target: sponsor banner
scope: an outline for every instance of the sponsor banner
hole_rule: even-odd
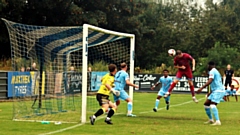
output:
[[[135,74],[134,77],[134,83],[139,86],[139,88],[135,88],[136,91],[151,91],[151,86],[158,82],[160,78],[163,75],[157,74]],[[182,91],[186,92],[190,91],[188,80],[187,81],[186,77],[183,77],[174,88],[173,91]],[[195,91],[199,88],[203,86],[208,80],[208,77],[200,76],[196,76],[198,77],[194,77],[194,83]],[[161,86],[161,83],[159,86],[155,88],[155,90],[159,90]],[[206,87],[204,90],[203,88],[203,92],[207,92],[208,91]],[[177,77],[169,75],[173,78],[173,80]]]
[[[158,82],[160,77],[162,76],[158,74],[135,74],[134,77],[134,84],[138,85],[139,87],[140,88],[135,88],[136,91],[150,91],[151,86]],[[161,84],[160,86],[159,84],[159,86],[155,88],[155,90],[158,89],[160,89]]]
[[[35,95],[39,95],[39,83],[40,79],[39,72],[32,71],[30,72],[32,83],[32,91],[33,93],[31,94]],[[42,95],[44,93],[43,91]]]
[[[188,83],[188,79],[187,81],[186,77],[182,77],[182,78],[178,83],[173,90],[174,91],[183,91],[187,92],[188,90],[190,93],[190,88]],[[194,90],[196,91],[200,88],[208,81],[208,77],[206,76],[198,76],[194,77],[193,84],[194,82]],[[201,91],[204,92],[208,92],[208,88],[205,88]],[[173,79],[173,81],[176,77],[175,76],[171,76]]]
[[[98,91],[99,87],[100,89],[101,83],[101,79],[104,75],[108,73],[109,72],[102,71],[104,72],[98,72],[92,71],[91,74],[91,91]]]
[[[8,72],[8,97],[18,97],[29,96],[33,95],[32,84],[32,78],[30,72]]]
[[[67,74],[66,72],[67,81],[65,85],[65,92],[68,94],[77,93],[81,92],[82,86],[82,74],[78,72],[68,72]]]
[[[139,88],[135,88],[135,91],[151,91],[151,86],[158,82],[160,78],[163,75],[159,74],[135,74],[134,77],[134,83],[139,86]],[[92,72],[91,77],[91,91],[97,91],[99,88],[101,84],[101,79],[107,72]],[[173,90],[174,91],[179,91],[190,92],[188,81],[184,76],[175,87]],[[195,77],[194,78],[194,83],[195,91],[199,88],[201,87],[208,81],[208,77],[201,76],[197,76]],[[154,89],[155,90],[159,90],[161,86],[161,84]],[[206,92],[209,90],[206,88],[201,92]],[[173,78],[174,81],[175,77],[175,76],[169,76]],[[128,86],[126,86],[126,91],[128,88]]]
[[[240,77],[233,77],[232,80],[232,86],[233,84],[237,92],[237,93],[235,94],[240,95],[240,89],[239,91],[240,83]],[[223,86],[225,83],[225,78],[223,78]],[[228,85],[228,89],[231,89],[229,87]],[[225,87],[225,86],[224,85],[224,87]]]

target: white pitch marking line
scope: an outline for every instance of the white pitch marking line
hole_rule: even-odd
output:
[[[40,134],[38,135],[49,135],[62,132],[67,130],[72,129],[83,125],[86,123],[81,123],[79,124],[65,128],[58,130],[46,133]],[[192,101],[193,100],[182,103],[174,105],[171,105],[171,107],[184,105],[190,103],[194,102]],[[140,112],[140,114],[154,112],[152,111],[147,111],[145,112]],[[101,119],[106,117],[103,117],[105,116],[101,117],[97,119],[96,120],[96,121]],[[164,108],[166,107],[162,108],[157,109],[159,110],[166,109]],[[123,113],[118,113],[114,115],[119,115]],[[199,101],[203,99],[204,99],[206,98],[197,99],[199,100]],[[88,123],[90,122],[85,122]]]
[[[174,107],[183,105],[194,102],[192,100],[187,102],[186,102],[174,105],[169,105],[172,107]],[[154,111],[146,111],[144,112],[140,112],[140,114],[153,112]],[[158,111],[161,110],[165,109],[165,107],[157,109]],[[199,99],[197,100],[199,101],[203,99],[204,99],[206,98],[201,98]]]

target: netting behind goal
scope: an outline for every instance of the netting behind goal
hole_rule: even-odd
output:
[[[13,72],[10,74],[11,80],[11,90],[13,101],[13,120],[30,121],[51,121],[74,122],[86,122],[86,116],[91,114],[99,108],[99,106],[95,98],[96,91],[99,86],[90,83],[101,79],[101,73],[97,71],[103,71],[107,72],[107,65],[114,62],[118,67],[121,62],[125,62],[130,65],[131,69],[129,74],[133,76],[133,54],[134,46],[130,46],[134,44],[134,36],[130,35],[106,30],[96,27],[90,25],[70,27],[57,27],[39,26],[27,25],[13,22],[3,19],[8,29],[11,44],[12,64],[13,70],[18,72]],[[92,68],[92,72],[87,72],[88,66]],[[23,81],[23,77],[27,77],[29,81]],[[21,72],[19,71],[25,67],[25,72]],[[132,89],[130,94],[132,95]]]

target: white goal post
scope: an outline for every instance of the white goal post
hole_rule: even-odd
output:
[[[130,77],[130,82],[133,83],[134,77],[134,62],[135,44],[135,36],[134,34],[122,33],[109,30],[108,30],[94,26],[88,24],[84,24],[83,26],[83,30],[82,53],[82,92],[82,109],[81,118],[81,122],[84,123],[86,122],[87,112],[87,83],[88,77],[87,73],[88,65],[88,30],[90,29],[96,31],[103,32],[101,33],[109,34],[121,37],[125,37],[130,38],[130,65],[128,66],[130,69],[129,75]],[[133,87],[129,87],[129,95],[132,100],[133,98]]]

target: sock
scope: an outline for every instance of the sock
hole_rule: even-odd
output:
[[[165,100],[166,104],[169,104],[170,98],[170,96],[166,97]]]
[[[212,112],[217,122],[218,120],[219,122],[219,117],[218,110],[216,106],[217,105],[210,105]]]
[[[104,113],[104,109],[102,108],[100,109],[96,112],[93,117],[95,116],[96,117],[97,117],[103,114]]]
[[[155,108],[157,109],[159,105],[160,100],[158,99],[156,99],[155,104]]]
[[[176,85],[176,83],[174,81],[170,86],[170,87],[168,91],[170,93],[171,93],[173,89]]]
[[[194,87],[192,84],[190,87],[190,90],[193,98],[195,96]]]
[[[132,114],[132,102],[128,102],[128,114]]]
[[[108,112],[107,118],[111,118],[114,114],[116,110],[113,108],[109,110],[111,111]]]
[[[209,120],[213,120],[212,117],[210,106],[208,106],[204,105],[205,111],[209,119]]]

